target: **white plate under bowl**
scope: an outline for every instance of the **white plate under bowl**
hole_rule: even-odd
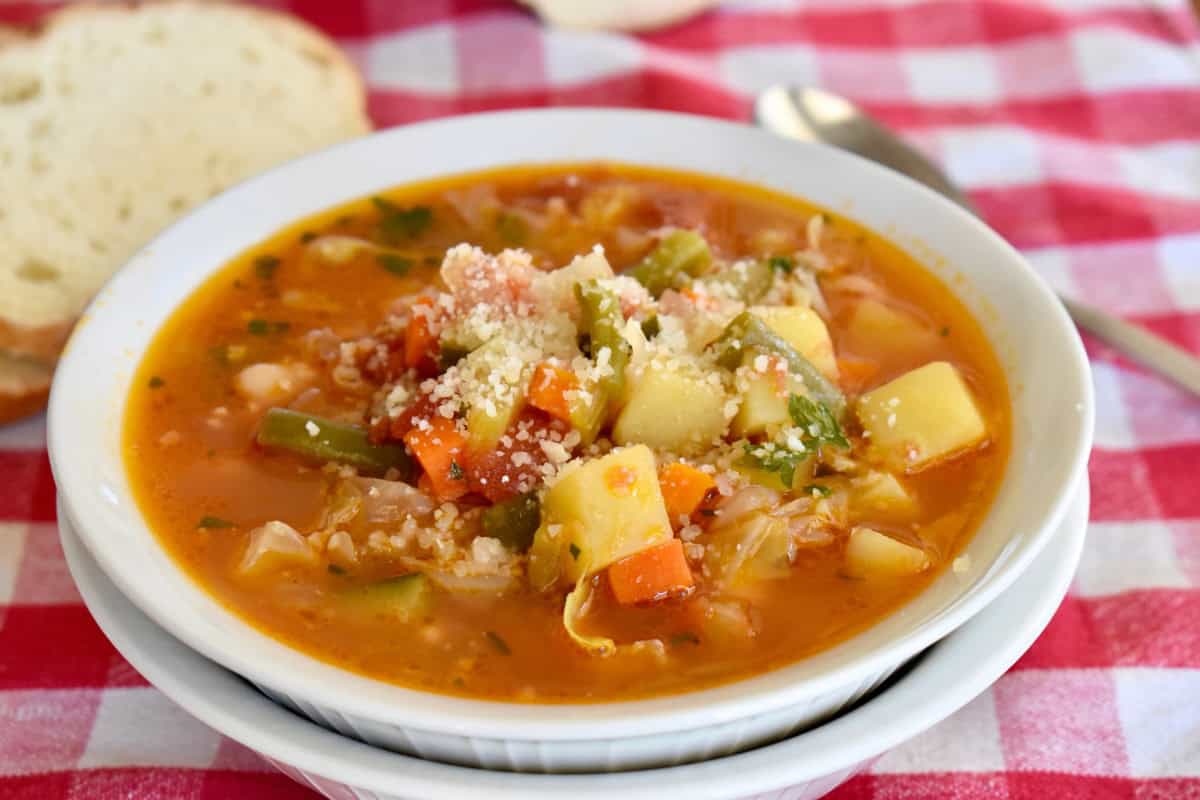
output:
[[[507,112],[448,119],[388,130],[294,161],[220,195],[179,221],[143,250],[101,291],[73,335],[56,372],[49,408],[49,452],[59,491],[84,544],[123,593],[174,636],[322,722],[381,746],[449,762],[518,770],[590,772],[683,763],[766,743],[826,717],[862,696],[912,657],[977,614],[1027,568],[1063,518],[1071,491],[1084,473],[1092,436],[1093,401],[1087,360],[1077,333],[1048,286],[1008,244],[961,208],[912,181],[841,151],[783,140],[744,125],[658,112],[580,109]],[[757,677],[687,694],[624,702],[548,706],[475,700],[420,692],[366,678],[313,658],[259,631],[225,608],[184,573],[149,530],[134,501],[122,460],[121,425],[135,367],[166,317],[227,260],[288,224],[333,205],[414,180],[506,164],[606,160],[705,172],[740,179],[811,200],[861,221],[908,250],[943,279],[973,312],[997,351],[1012,393],[1012,457],[994,503],[965,550],[971,565],[965,574],[946,572],[904,607],[862,633],[821,653]]]
[[[1081,554],[1087,526],[1089,492],[1084,482],[1054,537],[1022,577],[973,619],[920,656],[907,671],[871,699],[823,725],[781,741],[740,754],[687,765],[610,774],[541,775],[489,771],[431,762],[378,749],[325,729],[273,703],[241,678],[183,645],[134,607],[104,574],[68,526],[60,510],[60,530],[68,564],[85,601],[105,634],[136,669],[181,707],[221,733],[262,754],[285,773],[335,800],[445,800],[449,798],[485,798],[489,800],[538,800],[545,798],[656,800],[666,797],[810,800],[832,790],[882,753],[933,726],[983,692],[1017,660],[1045,628],[1069,587]]]

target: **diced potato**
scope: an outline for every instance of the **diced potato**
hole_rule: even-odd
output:
[[[796,465],[792,484],[788,485],[784,483],[780,472],[764,470],[745,460],[738,460],[734,465],[734,469],[746,477],[751,483],[778,491],[789,491],[807,484],[811,482],[814,467],[816,463],[816,456],[811,456]]]
[[[749,437],[792,424],[788,409],[788,399],[790,394],[808,395],[802,380],[795,376],[787,375],[783,386],[779,386],[779,378],[773,373],[748,372],[737,379],[740,401],[738,412],[732,423],[732,430],[737,437]],[[744,363],[752,363],[755,356],[748,353]]]
[[[923,550],[903,543],[891,537],[867,527],[857,527],[850,533],[845,552],[845,571],[849,576],[858,578],[914,575],[930,568],[930,559]]]
[[[756,632],[749,610],[749,603],[745,600],[724,596],[718,599],[702,596],[686,604],[684,619],[688,621],[689,626],[679,641],[688,641],[687,634],[696,635],[696,642],[716,643],[723,646],[738,647],[754,640]]]
[[[695,454],[706,451],[713,439],[723,436],[727,425],[723,409],[729,397],[714,373],[704,371],[694,362],[682,357],[672,359],[670,367],[654,361],[647,364],[619,415],[613,429],[613,439],[619,444],[644,443],[655,449],[669,450],[682,455]]]
[[[959,372],[947,362],[933,362],[912,371],[861,396],[857,404],[857,414],[865,432],[869,433],[872,448],[893,468],[900,471],[915,472],[979,444],[988,436],[987,427],[968,387]]]
[[[824,322],[813,309],[799,306],[781,307],[753,307],[749,310],[764,321],[777,334],[790,344],[831,380],[837,381],[838,371],[831,337]]]
[[[852,480],[854,492],[850,506],[852,510],[859,510],[865,512],[880,512],[896,516],[912,516],[918,508],[916,499],[893,474],[877,470],[870,471]]]
[[[530,555],[530,577],[534,587],[545,588],[553,584],[560,575],[573,582],[631,554],[671,539],[673,534],[658,481],[654,456],[648,447],[641,445],[618,450],[600,458],[589,461],[568,472],[546,492],[542,502],[542,517]]]
[[[883,355],[927,352],[937,344],[937,335],[918,318],[907,312],[874,299],[867,298],[856,303],[847,319],[845,331],[848,341],[865,352]]]
[[[754,374],[746,377],[740,392],[740,406],[732,424],[734,435],[741,437],[747,437],[759,434],[772,427],[785,426],[789,421],[786,391],[777,391],[774,376]]]

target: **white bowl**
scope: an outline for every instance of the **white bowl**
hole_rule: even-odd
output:
[[[840,151],[782,140],[746,126],[683,115],[615,110],[516,111],[456,118],[384,131],[299,160],[242,184],[196,210],[156,239],[102,290],[73,336],[57,371],[49,408],[49,454],[66,510],[101,567],[136,605],[184,642],[325,724],[376,744],[438,760],[496,768],[551,771],[635,768],[701,759],[770,741],[830,715],[879,684],[904,662],[977,614],[1018,577],[1050,538],[1086,466],[1094,412],[1087,360],[1074,328],[1047,286],[1012,248],[970,214],[907,179]],[[657,165],[720,174],[792,193],[847,214],[911,251],[950,284],[979,319],[1002,361],[1012,393],[1014,430],[1011,460],[993,508],[966,549],[972,568],[965,574],[944,574],[916,599],[871,629],[833,649],[762,676],[700,692],[643,701],[547,706],[469,700],[418,692],[351,674],[286,646],[240,620],[185,575],[159,545],[138,512],[122,465],[119,430],[133,371],[155,331],[201,282],[235,255],[289,223],[341,202],[410,181],[504,164],[599,159]]]
[[[489,800],[538,800],[542,798],[657,800],[664,797],[810,800],[828,792],[883,753],[936,724],[981,693],[1007,670],[1045,628],[1066,592],[1082,552],[1088,512],[1087,483],[1080,487],[1061,527],[1024,575],[981,613],[916,659],[911,667],[870,700],[819,727],[747,753],[689,765],[605,775],[535,775],[485,771],[425,761],[381,750],[330,732],[273,704],[240,678],[180,643],[135,608],[103,573],[59,515],[64,551],[82,596],[106,635],[138,671],[180,706],[216,730],[258,752],[294,779],[338,800],[416,800],[420,798],[485,798]]]

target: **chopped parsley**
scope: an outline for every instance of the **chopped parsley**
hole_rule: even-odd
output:
[[[749,443],[745,444],[746,460],[749,464],[767,472],[778,473],[783,485],[790,487],[793,482],[796,469],[822,446],[831,445],[849,449],[849,443],[837,419],[825,404],[793,393],[789,398],[788,408],[789,414],[797,430],[781,442]]]
[[[783,256],[776,256],[768,259],[768,264],[774,271],[786,274],[792,273],[795,267],[793,259]]]
[[[342,567],[336,564],[329,564],[327,568],[329,573],[336,575],[342,576],[347,574],[347,571]]]
[[[275,255],[266,254],[255,259],[254,266],[255,272],[259,279],[266,281],[271,280],[281,263],[281,259]]]
[[[147,384],[150,389],[156,389],[162,387],[166,382],[159,376],[155,375],[150,377]]]
[[[834,445],[847,450],[850,445],[838,421],[830,409],[823,403],[793,393],[789,398],[788,407],[789,414],[795,424],[816,447],[824,445]]]
[[[486,631],[485,635],[494,648],[502,655],[506,656],[511,655],[511,649],[504,639],[499,635],[492,631]]]
[[[221,529],[234,527],[234,523],[218,517],[206,515],[199,520],[197,527],[201,529]]]
[[[387,241],[394,242],[408,241],[416,238],[426,231],[432,222],[433,215],[430,207],[421,205],[403,208],[382,197],[373,197],[372,201],[381,215],[378,223],[381,236]]]
[[[943,326],[939,332],[942,337],[947,337],[950,333],[950,328],[947,326]]]
[[[688,631],[684,631],[671,636],[669,641],[671,645],[675,646],[687,644],[694,645],[700,645],[700,638],[695,633]]]
[[[807,494],[815,493],[823,497],[828,497],[832,495],[832,490],[827,486],[819,484],[809,484],[804,486],[801,490],[802,493]]]
[[[258,318],[250,320],[247,324],[247,330],[250,334],[258,336],[263,336],[286,331],[290,326],[289,322],[275,321],[270,321]]]
[[[574,560],[578,560],[581,553],[580,548],[574,543],[569,544],[569,552],[571,556]]]
[[[376,257],[379,264],[382,268],[391,273],[398,276],[402,276],[408,273],[413,265],[413,260],[393,253],[378,253]]]
[[[304,231],[299,238],[299,240],[302,244],[306,244],[310,243],[319,237],[319,234],[314,231]]]
[[[647,339],[652,339],[661,332],[661,325],[656,314],[641,323],[641,328],[644,335]]]
[[[810,457],[810,453],[801,442],[800,449],[793,449],[768,442],[763,444],[755,444],[749,443],[745,445],[746,459],[750,464],[764,471],[779,474],[782,483],[788,487],[792,485],[797,467]]]
[[[465,474],[462,468],[457,461],[451,461],[449,469],[449,477],[453,480],[465,480]]]

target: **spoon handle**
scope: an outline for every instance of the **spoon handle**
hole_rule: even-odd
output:
[[[847,150],[907,176],[946,197],[976,216],[981,216],[970,201],[935,164],[906,142],[846,99],[812,88],[773,86],[759,93],[752,114],[757,125],[781,137],[823,143]],[[1060,294],[1059,298],[1076,325],[1195,395],[1200,397],[1200,359],[1151,332],[1097,308],[1077,302]]]
[[[1200,360],[1185,350],[1139,326],[1131,324],[1115,316],[1065,297],[1059,296],[1074,323],[1106,343],[1154,371],[1168,378],[1194,394],[1200,397]]]

